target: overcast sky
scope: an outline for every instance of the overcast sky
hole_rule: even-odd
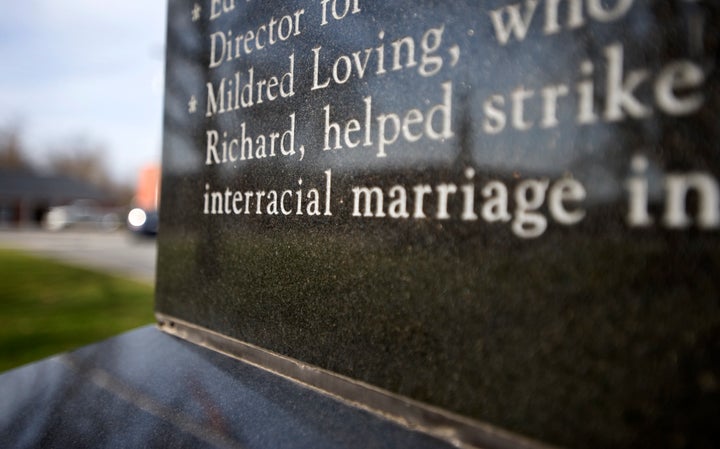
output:
[[[166,0],[39,0],[9,1],[5,0],[0,15],[0,126],[19,122],[26,145],[35,161],[41,161],[49,150],[81,138],[104,147],[107,155],[106,164],[114,179],[134,182],[139,167],[159,160],[161,151],[165,23]]]

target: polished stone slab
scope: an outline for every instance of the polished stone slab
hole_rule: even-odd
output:
[[[170,323],[174,318],[463,417],[550,444],[571,447],[655,447],[671,440],[698,446],[718,440],[714,424],[718,418],[718,339],[720,335],[720,216],[717,177],[720,173],[720,89],[717,70],[719,9],[711,2],[571,1],[474,2],[396,1],[172,1],[169,10],[162,202],[157,281],[157,312]]]
[[[167,335],[152,327],[145,327],[67,354],[60,355],[4,373],[0,377],[0,440],[6,448],[112,448],[145,447],[240,448],[381,448],[414,447],[426,449],[451,448],[450,444],[400,426],[306,388],[260,369]]]

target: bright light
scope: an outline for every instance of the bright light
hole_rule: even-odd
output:
[[[136,227],[140,227],[144,225],[147,219],[147,215],[142,209],[138,208],[134,208],[129,212],[128,217],[128,221],[131,226]]]

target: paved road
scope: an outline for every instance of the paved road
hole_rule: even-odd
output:
[[[76,231],[50,232],[38,230],[0,230],[0,247],[20,249],[33,253],[77,265],[110,272],[134,278],[145,282],[154,283],[156,258],[156,245],[154,239],[137,239],[126,232],[119,231],[109,233],[93,231]]]

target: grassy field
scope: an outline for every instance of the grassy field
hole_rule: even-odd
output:
[[[20,252],[0,249],[0,372],[60,352],[73,349],[117,334],[123,331],[153,322],[153,286],[142,283],[27,255]]]

